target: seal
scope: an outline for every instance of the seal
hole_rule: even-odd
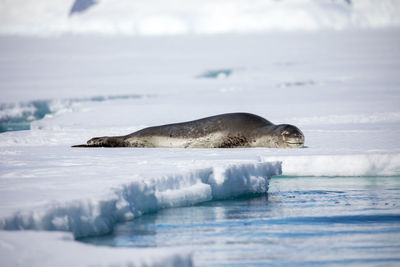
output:
[[[228,113],[186,122],[150,127],[140,130],[124,136],[112,136],[96,137],[89,140],[87,144],[72,146],[75,147],[135,147],[152,148],[156,147],[179,148],[225,148],[248,147],[287,148],[295,148],[302,147],[304,143],[304,135],[296,126],[285,124],[276,125],[261,117],[250,113]]]

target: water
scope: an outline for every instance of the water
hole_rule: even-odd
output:
[[[126,247],[190,247],[194,252],[194,266],[231,266],[240,265],[253,266],[274,265],[379,265],[400,265],[400,177],[275,177],[271,180],[269,193],[265,195],[251,196],[228,200],[212,201],[194,206],[162,210],[156,213],[144,215],[132,221],[117,225],[113,234],[106,236],[87,238],[81,241],[99,245]]]
[[[222,69],[218,70],[208,70],[198,77],[201,78],[208,78],[215,79],[226,78],[232,74],[233,70],[231,69]]]

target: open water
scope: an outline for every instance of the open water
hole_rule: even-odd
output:
[[[177,247],[192,248],[195,266],[270,266],[283,265],[287,266],[334,265],[400,266],[400,177],[272,177],[268,194],[216,201],[212,201],[193,206],[161,210],[156,213],[144,215],[132,221],[117,225],[113,234],[99,237],[86,238],[81,241],[97,245],[128,247]]]

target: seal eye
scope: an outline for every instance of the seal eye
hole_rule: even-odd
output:
[[[290,132],[287,130],[283,131],[282,134],[283,136],[287,136],[290,135]]]

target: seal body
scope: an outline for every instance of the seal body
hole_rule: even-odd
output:
[[[290,148],[302,147],[304,143],[304,135],[297,127],[287,124],[276,125],[261,117],[253,114],[245,113],[229,113],[209,117],[197,120],[180,123],[169,124],[160,126],[149,127],[124,136],[102,137],[96,137],[89,140],[86,145],[79,145],[74,147],[159,147],[182,148],[223,148],[246,147]]]

